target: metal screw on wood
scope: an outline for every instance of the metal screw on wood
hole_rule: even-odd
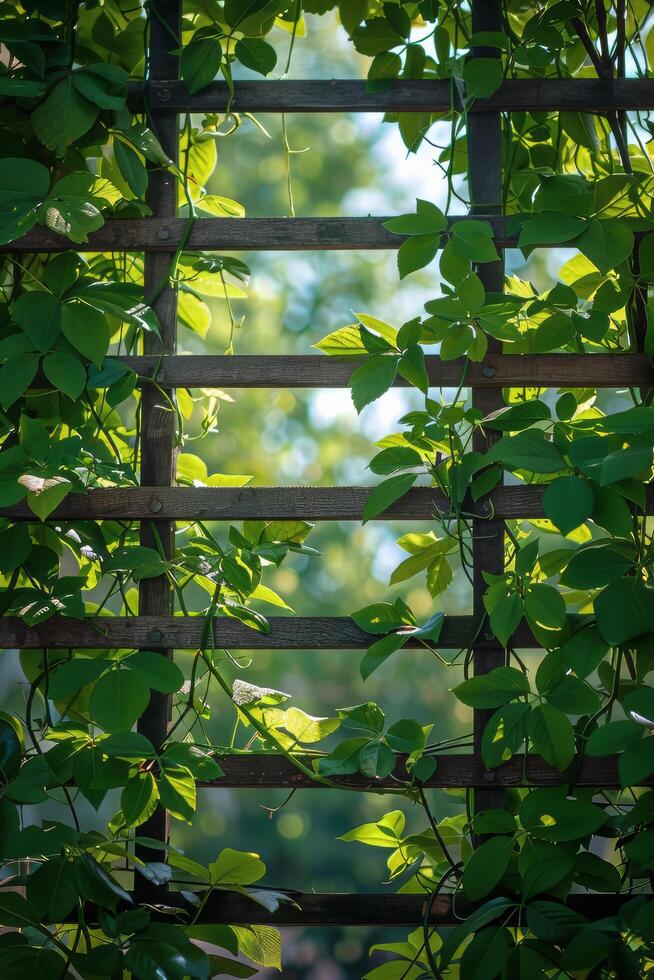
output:
[[[490,783],[495,781],[496,777],[496,772],[492,770],[485,770],[483,774],[484,781]]]
[[[172,94],[170,90],[166,88],[162,88],[164,89],[159,90],[157,94],[158,100],[165,103],[171,100]]]
[[[482,373],[485,378],[493,378],[496,374],[496,368],[490,365],[487,365],[482,368]]]
[[[155,629],[149,633],[147,638],[149,643],[157,644],[163,642],[163,634],[161,630]]]
[[[152,513],[159,513],[162,509],[162,503],[159,499],[155,499],[150,502],[149,508]]]
[[[157,235],[158,239],[164,241],[170,239],[170,230],[167,226],[163,226],[157,230]]]

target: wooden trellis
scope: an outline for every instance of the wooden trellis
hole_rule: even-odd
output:
[[[358,520],[369,490],[362,488],[175,488],[173,414],[161,408],[161,387],[347,387],[353,364],[319,356],[176,357],[177,298],[173,287],[165,286],[153,303],[161,325],[161,340],[147,334],[143,356],[121,358],[138,373],[142,392],[142,442],[141,487],[100,490],[67,498],[50,519],[120,519],[140,521],[142,544],[152,545],[156,534],[172,555],[176,519],[222,520],[257,519]],[[500,212],[502,181],[500,140],[502,112],[576,110],[598,113],[654,109],[654,80],[508,79],[490,99],[475,102],[468,117],[469,175],[474,214],[491,223],[499,250],[516,244],[508,220]],[[173,617],[173,594],[165,577],[141,581],[138,618],[53,619],[38,628],[11,617],[0,618],[1,647],[148,648],[170,657],[174,649],[197,649],[206,626],[203,617]],[[460,105],[460,94],[450,81],[396,81],[381,90],[368,91],[363,81],[237,81],[234,111],[299,112],[444,112]],[[383,229],[384,218],[206,219],[195,221],[185,247],[195,250],[397,249],[403,239]],[[416,925],[424,919],[424,895],[294,895],[297,906],[283,905],[274,915],[243,897],[218,893],[203,906],[201,921],[235,923]],[[150,34],[150,79],[130,89],[131,108],[142,111],[144,94],[159,138],[171,159],[176,159],[179,141],[178,112],[224,111],[230,93],[219,82],[190,97],[178,79],[178,58],[168,50],[181,34],[180,0],[158,0]],[[474,526],[474,615],[447,618],[441,638],[443,648],[467,647],[482,616],[483,570],[502,571],[504,520],[543,517],[543,486],[499,487],[486,500],[468,506]],[[152,170],[148,198],[153,217],[141,220],[112,220],[90,236],[88,251],[140,251],[145,253],[145,292],[154,295],[185,232],[186,222],[177,217],[177,181],[165,171]],[[501,389],[508,386],[585,386],[590,355],[505,355],[496,341],[482,364],[469,365],[466,381],[476,406],[486,413],[503,405]],[[477,809],[501,805],[502,787],[559,784],[568,779],[537,757],[516,757],[492,772],[484,769],[479,750],[485,715],[475,712],[475,752],[441,757],[427,787],[474,787]],[[216,620],[214,630],[220,645],[235,649],[364,649],[371,640],[349,618],[270,618],[271,635],[252,632],[234,619]],[[223,778],[202,788],[324,788],[293,768],[283,756],[222,756]],[[591,355],[593,385],[605,388],[652,385],[654,379],[650,359],[642,354]],[[377,519],[428,519],[449,508],[446,498],[434,488],[415,488]],[[577,785],[620,786],[615,759],[584,759],[572,768]],[[170,698],[155,693],[139,727],[155,745],[165,740],[170,718]],[[46,229],[36,228],[1,251],[54,252],[69,250],[69,242]],[[474,646],[474,670],[481,674],[504,662],[504,652],[490,634],[481,633]],[[474,32],[501,30],[500,0],[472,0]],[[463,364],[427,357],[427,370],[432,385],[459,385]],[[619,896],[570,896],[567,904],[595,917],[617,909]],[[500,261],[478,270],[487,289],[502,290],[503,266]],[[142,829],[145,836],[167,839],[166,812],[160,808]],[[447,897],[440,896],[430,913],[433,923],[453,922],[454,912]],[[527,626],[521,626],[513,641],[517,647],[538,647]],[[1,512],[12,519],[34,519],[27,506],[20,503]],[[361,775],[342,778],[343,786],[365,790],[373,783]],[[139,896],[161,903],[162,895],[141,878]],[[373,782],[377,790],[393,784],[393,776]],[[647,512],[654,513],[654,491],[649,491]],[[464,901],[456,907],[457,917],[466,913]]]

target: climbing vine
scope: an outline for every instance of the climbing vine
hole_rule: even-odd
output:
[[[654,448],[653,387],[606,393],[592,384],[594,354],[653,353],[649,288],[654,281],[652,125],[644,112],[522,111],[503,118],[503,213],[524,257],[542,245],[573,250],[546,291],[513,274],[502,293],[486,291],[478,270],[499,260],[493,224],[474,216],[453,221],[426,199],[385,226],[403,239],[397,253],[400,280],[437,259],[441,292],[399,328],[365,313],[316,345],[327,355],[363,359],[351,377],[352,400],[358,412],[389,389],[398,375],[424,399],[379,445],[369,469],[382,479],[368,496],[363,519],[374,519],[417,484],[435,488],[433,530],[407,532],[398,543],[407,556],[391,575],[392,585],[423,575],[435,611],[423,623],[399,597],[352,613],[372,641],[360,664],[363,681],[409,641],[434,654],[434,669],[464,668],[452,698],[490,714],[480,749],[488,772],[527,751],[563,774],[559,786],[505,791],[503,807],[478,812],[469,793],[461,815],[435,820],[423,786],[437,770],[437,756],[471,745],[468,737],[443,740],[409,717],[387,727],[383,708],[370,701],[314,719],[278,691],[224,676],[232,655],[217,644],[221,616],[268,633],[261,605],[286,607],[264,578],[292,552],[317,560],[306,522],[250,521],[216,535],[199,519],[179,529],[174,556],[139,543],[138,527],[127,520],[64,521],[52,516],[65,499],[96,489],[137,486],[141,454],[140,386],[123,356],[141,352],[144,335],[160,332],[153,306],[166,281],[146,292],[141,255],[80,250],[107,219],[148,217],[147,188],[153,170],[174,173],[187,228],[203,215],[243,217],[240,203],[205,191],[222,140],[236,135],[243,118],[236,110],[180,118],[180,161],[167,158],[141,83],[149,78],[148,33],[158,5],[28,0],[2,5],[0,216],[3,303],[0,324],[0,509],[27,503],[29,520],[0,519],[1,612],[38,627],[53,617],[137,617],[137,583],[165,575],[181,614],[203,616],[208,625],[188,670],[150,650],[22,650],[23,710],[0,716],[1,967],[6,977],[108,976],[127,971],[141,980],[256,973],[235,956],[280,969],[280,937],[272,926],[202,926],[201,912],[215,891],[238,891],[272,911],[292,896],[258,885],[266,870],[258,855],[224,848],[206,868],[169,844],[155,863],[141,860],[139,845],[156,846],[140,829],[159,806],[181,822],[194,819],[197,782],[221,781],[221,757],[234,751],[281,754],[307,778],[329,787],[358,772],[371,782],[395,775],[390,794],[405,796],[424,814],[424,830],[407,836],[399,809],[345,833],[344,840],[387,849],[391,883],[425,897],[425,923],[402,941],[376,947],[393,957],[366,974],[372,980],[433,977],[646,976],[654,960],[650,878],[654,867],[654,792],[638,788],[654,776],[654,696],[647,677],[653,665],[652,536],[647,503]],[[291,51],[306,15],[337,11],[356,52],[370,58],[369,85],[382,86],[397,78],[451,80],[451,112],[386,114],[411,153],[428,141],[447,186],[446,212],[473,205],[466,187],[468,111],[509,78],[647,77],[654,35],[646,0],[504,1],[501,31],[473,33],[469,4],[455,0],[303,0],[227,0],[184,7],[181,37],[170,38],[190,95],[222,76],[232,93],[235,64],[267,76],[277,68],[274,34],[284,31]],[[486,575],[485,614],[461,651],[438,651],[453,568],[472,578],[473,536],[481,516],[494,519],[492,491],[505,481],[542,490],[543,518],[506,520],[504,573]],[[489,341],[514,354],[577,353],[588,359],[587,387],[507,387],[503,407],[487,416],[468,400],[467,373],[488,353]],[[239,325],[230,301],[245,296],[250,269],[240,259],[186,250],[184,237],[165,278],[177,289],[180,324],[204,338],[211,324],[210,297],[225,303],[229,354]],[[156,369],[150,379],[176,420],[178,485],[243,486],[250,477],[209,472],[189,448],[191,419],[203,434],[214,431],[222,395],[159,388]],[[154,691],[173,696],[173,717],[166,740],[156,745],[135,728]],[[578,786],[582,760],[617,755],[620,790]],[[594,922],[566,904],[572,890],[621,895],[615,913]],[[487,674],[472,675],[472,648],[487,631],[505,650],[505,663]],[[10,244],[40,225],[72,244],[60,254],[34,253]],[[231,745],[214,745],[203,727],[218,699],[235,715]],[[431,386],[424,350],[460,370],[457,390]],[[462,921],[440,932],[431,925],[429,911],[446,895]],[[135,898],[132,881],[171,886],[159,907]],[[110,804],[114,811],[102,831],[86,829],[79,813]],[[519,655],[526,626],[544,652],[535,664]],[[33,807],[56,805],[58,817],[37,820]],[[290,144],[284,127],[292,215]],[[488,437],[486,452],[472,446],[479,433]]]

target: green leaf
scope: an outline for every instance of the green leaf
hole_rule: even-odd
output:
[[[399,276],[401,280],[410,274],[428,265],[435,257],[440,246],[441,235],[424,234],[410,237],[400,245],[397,255],[397,261]]]
[[[618,762],[618,769],[621,782],[624,787],[637,786],[647,780],[654,772],[654,749],[650,738],[644,738],[627,746],[619,757]]]
[[[645,633],[654,631],[654,591],[646,586],[642,579],[634,577],[625,577],[610,584],[595,598],[594,606],[598,629],[603,639],[612,646],[617,646]]]
[[[94,680],[110,666],[110,661],[100,658],[83,658],[78,656],[73,659],[63,661],[49,677],[48,686],[48,696],[54,700],[62,699],[78,691],[87,684]]]
[[[522,228],[518,241],[518,247],[523,248],[553,244],[567,243],[577,237],[587,226],[587,222],[574,216],[557,212],[550,212],[544,211],[529,218]]]
[[[525,611],[528,617],[539,625],[549,629],[561,628],[565,622],[566,608],[563,596],[554,587],[541,583],[528,586],[525,595]]]
[[[394,653],[399,649],[404,646],[410,637],[408,634],[392,633],[381,638],[371,645],[362,658],[360,665],[360,671],[364,681]]]
[[[493,242],[493,233],[492,228],[488,223],[475,219],[460,219],[453,223],[450,242],[452,249],[460,258],[477,263],[494,262],[500,260]]]
[[[605,274],[619,265],[629,257],[633,251],[634,239],[633,233],[625,225],[622,221],[615,219],[602,220],[592,219],[586,230],[578,239],[577,246],[581,252],[589,258],[601,273]]]
[[[42,164],[33,160],[8,157],[0,160],[0,244],[5,244],[26,233],[36,222],[38,208],[47,195],[50,183],[50,174]]]
[[[150,700],[150,691],[146,680],[138,673],[124,668],[116,667],[103,676],[96,685],[91,695],[89,706],[92,719],[100,728],[110,733],[128,732],[145,710]]]
[[[145,822],[155,811],[158,803],[159,795],[155,779],[151,772],[141,771],[129,779],[122,791],[121,798],[121,807],[127,828],[137,826]]]
[[[117,165],[121,175],[129,189],[136,198],[144,198],[148,185],[148,177],[146,169],[142,160],[132,147],[119,139],[115,139],[113,147]]]
[[[61,314],[61,331],[72,346],[99,368],[107,353],[111,336],[111,329],[103,313],[87,304],[72,300],[60,306]]]
[[[196,31],[189,42],[183,47],[180,60],[180,74],[189,94],[194,94],[209,85],[215,78],[219,71],[222,60],[222,49],[216,27],[204,27]]]
[[[49,293],[41,291],[23,292],[12,306],[12,316],[36,348],[43,353],[49,351],[61,333],[61,315],[62,307],[57,297]]]
[[[578,715],[591,714],[598,710],[600,703],[599,697],[587,683],[571,674],[568,674],[546,692],[546,698],[549,703],[554,705],[567,714]]]
[[[643,727],[632,720],[619,720],[602,725],[593,731],[586,744],[586,753],[590,756],[599,757],[621,752],[632,744],[639,741],[643,735]]]
[[[327,354],[333,356],[356,356],[380,353],[394,350],[388,339],[373,333],[361,324],[352,324],[343,327],[329,334],[313,346]]]
[[[550,407],[540,400],[534,400],[526,402],[522,402],[499,409],[486,417],[483,422],[483,427],[501,431],[516,432],[528,428],[536,422],[549,420],[551,416]]]
[[[43,361],[43,370],[46,377],[56,389],[62,392],[74,401],[78,399],[86,385],[87,375],[84,367],[77,357],[59,351],[55,351],[46,355]]]
[[[377,822],[360,825],[337,839],[349,842],[359,842],[369,846],[395,849],[401,841],[405,826],[405,814],[398,809],[387,813]]]
[[[529,717],[528,726],[528,732],[532,742],[533,748],[547,763],[562,771],[567,768],[574,756],[574,736],[572,727],[567,717],[560,709],[549,703],[534,705]]]
[[[191,821],[195,811],[196,805],[196,785],[192,774],[186,766],[166,766],[159,777],[158,786],[162,806],[173,816],[181,820]]]
[[[513,593],[504,597],[495,605],[490,614],[490,625],[493,633],[502,645],[506,646],[520,624],[524,611],[523,601],[519,594]]]
[[[465,93],[467,99],[489,98],[502,84],[504,75],[502,61],[496,58],[476,57],[466,60],[463,69],[463,77],[465,85]]]
[[[513,667],[503,666],[495,669],[488,673],[475,676],[464,681],[452,689],[458,700],[467,705],[476,709],[485,708],[497,708],[516,698],[529,694],[530,689],[528,680],[521,671]]]
[[[488,721],[484,727],[482,739],[482,755],[485,766],[493,768],[510,759],[523,745],[527,736],[527,723],[531,707],[524,702],[511,701],[498,709]]]
[[[125,662],[128,666],[137,670],[145,679],[151,688],[162,693],[171,694],[180,690],[184,682],[184,675],[178,665],[171,659],[160,653],[143,650],[132,655]]]
[[[63,157],[71,145],[91,128],[98,116],[99,108],[81,95],[74,85],[72,74],[57,83],[45,100],[35,109],[31,116],[31,121],[34,132],[43,145],[54,152],[56,156]]]
[[[100,209],[106,205],[104,199],[94,196],[95,176],[87,173],[74,173],[61,178],[54,186],[40,211],[40,216],[45,224],[54,231],[82,244],[87,242],[89,233],[101,227],[105,223]]]
[[[492,838],[478,846],[471,854],[464,868],[463,877],[463,889],[466,896],[470,901],[478,901],[490,893],[500,882],[507,870],[512,856],[514,843],[512,837],[501,836]]]
[[[384,602],[372,604],[352,613],[351,617],[359,628],[371,634],[385,634],[402,626],[414,625],[415,621],[404,604],[400,601],[393,604]]]
[[[273,71],[277,62],[277,54],[272,45],[260,38],[252,37],[245,37],[237,41],[235,48],[236,58],[245,66],[265,76]]]
[[[18,480],[28,489],[27,502],[31,510],[40,520],[45,521],[49,516],[71,491],[72,487],[71,483],[63,477],[54,477],[46,479],[29,475],[25,475]]]
[[[565,535],[580,526],[591,516],[594,505],[594,493],[592,487],[587,481],[575,476],[563,476],[556,479],[546,488],[543,500],[545,516]]]
[[[551,442],[547,440],[543,431],[531,429],[513,436],[503,436],[489,451],[486,455],[486,460],[500,462],[504,467],[510,470],[522,469],[536,473],[554,473],[566,467],[560,450]]]
[[[16,401],[29,387],[36,376],[39,364],[39,354],[21,354],[8,357],[0,369],[0,405],[6,409],[12,406]]]
[[[425,359],[424,352],[421,346],[417,344],[413,344],[406,348],[399,360],[398,365],[399,373],[412,385],[421,391],[426,394],[429,387],[429,381],[425,365]]]
[[[114,912],[119,901],[132,905],[132,898],[102,867],[90,854],[84,854],[74,860],[75,882],[80,893],[84,898]]]
[[[621,549],[600,543],[595,546],[594,542],[592,546],[581,548],[573,553],[570,560],[561,574],[561,583],[575,589],[586,589],[602,587],[627,576],[634,567],[634,556],[629,554],[629,548]]]
[[[372,356],[363,364],[354,371],[350,380],[350,386],[352,390],[352,400],[358,413],[368,404],[374,401],[387,391],[392,385],[396,377],[398,362],[396,357],[383,355]]]
[[[412,448],[399,446],[394,446],[384,449],[371,460],[369,467],[374,474],[381,475],[387,475],[392,473],[399,469],[414,467],[421,465],[422,459],[419,453]]]
[[[408,473],[391,477],[373,488],[366,499],[363,510],[363,523],[376,517],[387,510],[394,503],[407,493],[417,479],[417,474]]]
[[[385,228],[396,234],[411,236],[421,236],[434,235],[445,230],[447,226],[447,219],[440,209],[434,204],[422,199],[417,199],[415,214],[406,214],[395,217],[383,223]]]
[[[275,969],[281,972],[282,968],[281,959],[281,939],[279,931],[273,927],[265,925],[244,927],[236,926],[232,927],[238,938],[239,952],[258,964],[264,967]]]
[[[234,850],[230,848],[226,848],[221,851],[216,860],[208,865],[211,884],[226,887],[232,885],[249,885],[260,880],[265,873],[265,867],[258,854]]]
[[[544,840],[563,842],[584,839],[596,833],[607,822],[609,815],[597,805],[566,797],[567,786],[553,788],[533,790],[524,798],[520,806],[519,815],[522,826],[531,836]]]

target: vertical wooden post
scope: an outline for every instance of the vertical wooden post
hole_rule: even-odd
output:
[[[175,473],[175,419],[171,408],[175,395],[173,390],[162,392],[152,386],[144,386],[141,399],[141,485],[151,487],[168,487],[173,484]],[[151,300],[160,324],[161,338],[147,332],[144,337],[144,354],[173,354],[176,350],[177,316],[177,295],[167,278],[175,249],[168,252],[146,254],[144,262],[145,300]],[[181,0],[152,0],[150,8],[149,59],[149,79],[178,79],[179,57],[171,52],[181,45]],[[160,168],[152,168],[149,177],[147,200],[154,217],[161,220],[159,236],[163,241],[168,237],[166,223],[177,215],[178,182],[174,174]],[[144,579],[139,585],[139,615],[167,617],[173,614],[173,594],[166,577]],[[171,707],[170,696],[153,691],[150,703],[137,727],[157,748],[165,738],[170,721]],[[175,522],[154,518],[161,506],[153,492],[150,508],[154,519],[142,521],[140,539],[142,545],[157,549],[160,542],[167,557],[174,553]],[[174,163],[178,162],[179,146],[178,118],[175,110],[165,110],[165,98],[159,105],[150,107],[153,127],[165,152]],[[164,841],[168,840],[168,815],[160,806],[140,830],[140,834]],[[138,853],[142,860],[162,860],[161,853],[142,847]],[[137,873],[134,890],[142,894],[148,891],[149,883]],[[160,655],[172,657],[172,649],[161,648]],[[153,647],[160,645],[163,637],[152,636]]]
[[[469,191],[471,202],[471,214],[500,214],[502,210],[502,125],[500,113],[470,113],[467,121]],[[502,573],[504,566],[504,526],[502,521],[478,519],[473,521],[473,610],[476,621],[481,620],[485,613],[483,598],[486,587],[482,572]],[[504,663],[505,655],[499,643],[493,641],[491,632],[486,630],[480,635],[481,645],[473,649],[473,666],[475,675],[487,673]],[[472,0],[472,32],[502,30],[501,0]],[[486,415],[503,405],[501,388],[472,388],[472,405]],[[482,264],[476,270],[487,292],[502,292],[504,282],[504,262]],[[491,788],[495,772],[488,771],[489,789],[475,791],[474,807],[476,811],[503,806],[503,791]],[[483,730],[491,712],[477,709],[474,713],[474,745],[476,754],[480,753]],[[493,434],[478,430],[474,438],[474,450],[486,452],[493,440]],[[474,48],[472,57],[499,57],[500,51],[490,48]],[[490,371],[493,353],[501,356],[502,343],[489,337]]]

